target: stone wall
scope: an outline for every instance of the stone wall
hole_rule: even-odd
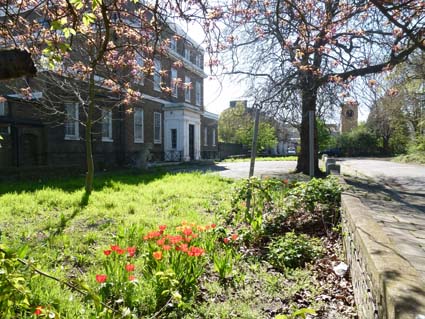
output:
[[[373,212],[367,207],[353,194],[346,192],[342,195],[342,221],[345,249],[348,262],[350,266],[355,298],[358,309],[359,319],[425,319],[425,285],[416,270],[404,259],[398,253],[392,242],[372,217]]]

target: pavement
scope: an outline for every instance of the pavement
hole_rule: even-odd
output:
[[[263,178],[267,176],[272,177],[282,177],[296,170],[296,161],[256,161],[254,169],[254,176]],[[216,165],[222,169],[219,174],[224,177],[235,178],[248,178],[249,172],[250,162],[223,162]]]
[[[380,159],[337,159],[341,167],[341,173],[347,182],[365,205],[369,207],[373,213],[373,217],[383,229],[395,246],[399,254],[417,270],[421,277],[425,281],[425,166],[421,165],[403,164]]]
[[[168,170],[175,172],[200,171],[203,172],[217,173],[223,177],[239,179],[244,178],[248,178],[250,162],[220,162],[218,163],[200,163],[196,165],[192,165],[185,167],[176,166],[174,167],[169,167]],[[272,177],[286,178],[290,176],[294,178],[293,174],[289,174],[295,171],[296,167],[296,161],[258,161],[255,163],[254,176],[262,178],[267,176]],[[296,176],[297,180],[298,176]]]

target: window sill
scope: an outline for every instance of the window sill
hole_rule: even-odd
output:
[[[79,136],[66,136],[65,135],[64,140],[76,141],[79,141],[80,140]]]
[[[139,144],[145,143],[144,142],[144,140],[134,140],[134,143]]]
[[[102,138],[102,142],[106,142],[110,143],[113,142],[113,139],[109,138]]]
[[[158,140],[154,140],[154,144],[162,144],[162,141]]]

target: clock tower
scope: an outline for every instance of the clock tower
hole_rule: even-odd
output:
[[[341,108],[340,128],[340,132],[343,133],[349,132],[356,128],[358,124],[358,104],[343,104]]]

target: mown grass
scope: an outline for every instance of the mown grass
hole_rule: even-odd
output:
[[[280,157],[256,157],[256,161],[297,161],[298,157],[296,156],[284,156]],[[229,158],[222,161],[223,162],[249,162],[250,160],[250,158]]]

